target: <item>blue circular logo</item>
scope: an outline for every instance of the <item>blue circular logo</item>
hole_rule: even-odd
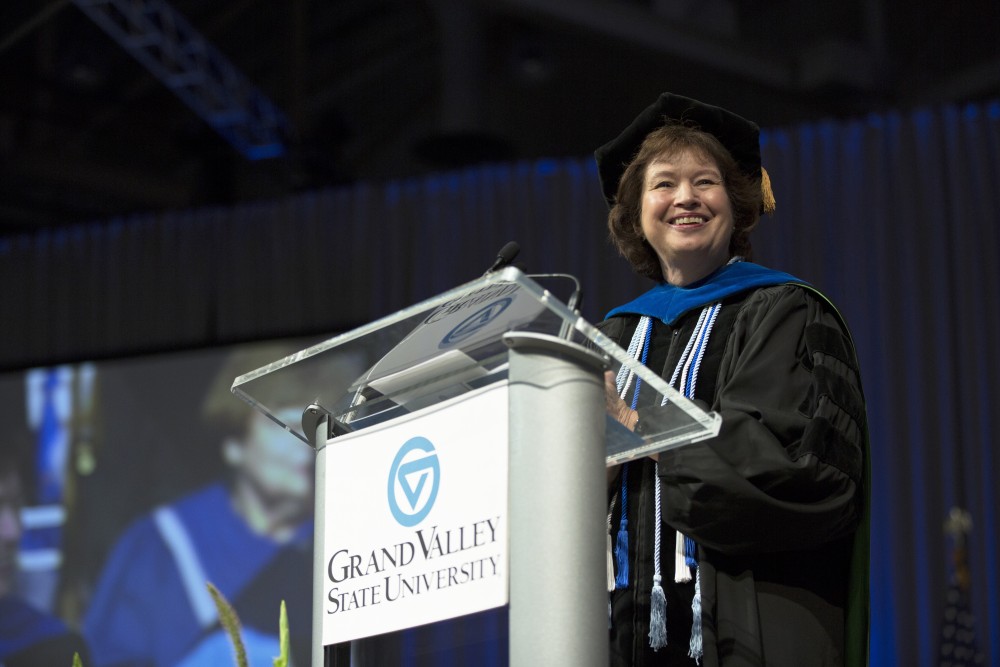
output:
[[[498,317],[502,312],[508,308],[513,301],[513,297],[506,297],[489,304],[468,317],[451,330],[442,340],[438,348],[442,348],[460,342],[472,336]]]
[[[440,479],[439,461],[433,444],[426,438],[418,436],[407,440],[396,454],[390,470],[388,481],[388,503],[393,516],[398,523],[405,527],[415,526],[423,520],[433,507],[438,492]]]

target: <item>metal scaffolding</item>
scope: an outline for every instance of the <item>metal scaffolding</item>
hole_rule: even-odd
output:
[[[255,160],[282,156],[286,149],[285,140],[289,133],[289,123],[285,115],[239,70],[188,23],[186,19],[164,0],[73,0],[74,4],[132,55],[249,160]]]

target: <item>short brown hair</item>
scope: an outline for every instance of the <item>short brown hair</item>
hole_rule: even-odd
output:
[[[657,158],[675,155],[686,150],[693,150],[713,160],[720,170],[734,215],[734,229],[729,248],[730,256],[740,255],[749,260],[751,253],[749,234],[759,221],[761,202],[761,186],[759,178],[753,179],[743,172],[731,154],[715,136],[694,127],[675,122],[670,122],[648,134],[635,156],[626,168],[619,182],[614,204],[608,214],[608,227],[611,241],[638,274],[660,282],[663,278],[659,258],[644,236],[641,227],[641,206],[646,168]]]

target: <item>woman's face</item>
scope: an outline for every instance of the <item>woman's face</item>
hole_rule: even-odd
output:
[[[292,519],[308,514],[312,508],[314,479],[313,474],[313,451],[261,413],[253,411],[246,436],[241,442],[232,441],[227,444],[226,456],[229,463],[235,467],[237,479],[250,491],[255,494],[259,503],[267,507],[274,513]],[[275,415],[289,423],[300,417],[302,411],[296,408],[277,412]]]
[[[733,212],[720,170],[714,161],[698,151],[686,150],[674,155],[661,156],[648,165],[644,176],[640,218],[643,235],[658,255],[665,280],[671,284],[685,285],[703,278],[728,261],[730,240],[734,227]]]

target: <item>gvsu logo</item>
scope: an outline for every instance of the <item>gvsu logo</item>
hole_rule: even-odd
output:
[[[433,507],[438,491],[440,480],[440,473],[438,457],[432,443],[426,438],[417,436],[407,441],[397,453],[391,467],[388,480],[388,503],[393,516],[401,526],[410,527],[417,525],[424,519]]]
[[[460,342],[474,335],[498,317],[502,312],[508,308],[513,301],[513,297],[505,297],[486,306],[468,317],[460,323],[445,336],[438,347],[443,348]]]

